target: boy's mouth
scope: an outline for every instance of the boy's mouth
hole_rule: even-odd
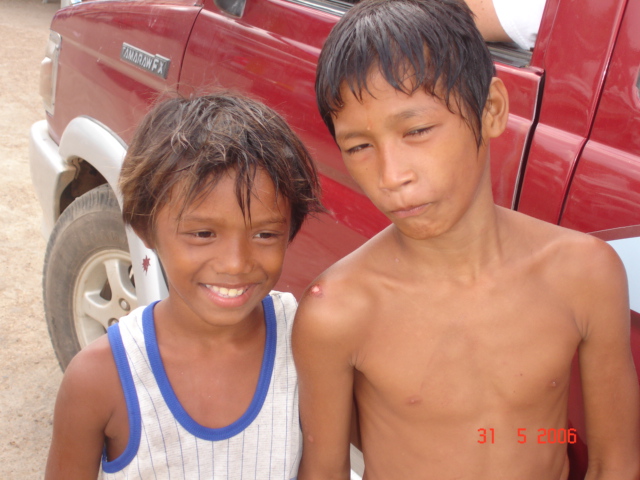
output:
[[[424,211],[426,207],[430,205],[430,203],[427,203],[419,205],[403,207],[399,209],[391,211],[396,217],[403,218],[414,216],[418,215]]]
[[[244,294],[249,288],[248,286],[233,288],[220,287],[213,285],[205,285],[207,288],[216,294],[224,298],[236,298]]]

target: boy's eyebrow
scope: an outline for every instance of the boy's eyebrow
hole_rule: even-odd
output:
[[[276,216],[278,217],[272,217],[264,219],[259,221],[255,221],[252,219],[251,223],[254,227],[255,226],[274,224],[285,224],[287,223],[287,219],[285,217],[281,216]]]
[[[406,120],[426,114],[435,108],[431,106],[423,106],[421,107],[417,107],[404,110],[389,117],[386,121],[387,125],[395,123],[399,121]]]
[[[254,226],[258,225],[279,224],[287,224],[287,219],[280,215],[269,217],[255,221],[253,218],[251,224]],[[206,223],[217,219],[211,216],[196,215],[190,214],[186,214],[181,217],[181,223],[189,222],[198,223]]]
[[[344,141],[348,140],[352,138],[362,136],[363,134],[359,131],[352,131],[345,134],[336,134],[336,140],[337,142]]]

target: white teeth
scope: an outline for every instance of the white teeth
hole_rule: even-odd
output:
[[[218,287],[214,285],[206,285],[210,290],[219,295],[228,298],[235,298],[245,293],[249,289],[246,287],[241,289],[233,288],[229,289],[224,287]]]

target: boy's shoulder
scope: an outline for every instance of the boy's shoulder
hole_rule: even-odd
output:
[[[117,372],[110,344],[107,335],[103,335],[85,347],[72,359],[65,372],[65,379],[69,378],[73,381],[81,382],[81,386],[85,386],[84,390],[105,390],[111,386],[103,386],[113,378],[117,382]]]
[[[382,265],[377,265],[376,254],[381,253],[385,230],[331,266],[312,282],[301,298],[296,317],[296,329],[301,323],[305,327],[318,328],[317,334],[325,333],[336,339],[343,338],[357,339],[367,327],[368,322],[376,308],[376,294],[378,279],[387,273]]]
[[[85,414],[91,416],[94,425],[102,425],[105,429],[114,412],[123,400],[119,377],[107,335],[103,335],[82,349],[72,360],[66,369],[60,389],[59,397],[67,406],[67,411],[72,411],[79,416],[81,410],[90,410]]]
[[[105,334],[81,349],[71,361],[64,374],[61,390],[71,403],[84,405],[91,409],[98,418],[97,420],[108,429],[113,420],[122,415],[115,415],[116,410],[121,414],[126,408],[120,377],[114,356],[113,346],[108,334]],[[117,328],[121,339],[123,330],[130,332],[139,331],[142,336],[142,315],[146,307],[142,306],[135,309],[125,316],[119,319],[118,325],[110,328]]]
[[[524,271],[531,278],[541,280],[549,287],[562,296],[573,312],[575,317],[591,317],[589,313],[596,304],[616,299],[617,304],[624,301],[628,288],[624,265],[613,248],[608,244],[592,235],[575,231],[514,212],[508,212],[511,217],[513,235],[511,240],[515,245],[512,250],[512,257],[527,265]]]
[[[591,235],[562,227],[520,213],[506,210],[506,215],[510,216],[509,222],[512,233],[510,241],[514,242],[514,251],[522,255],[528,252],[553,268],[567,267],[566,274],[573,272],[579,273],[591,269],[597,265],[602,266],[609,264],[614,268],[622,265],[615,252],[607,243]]]

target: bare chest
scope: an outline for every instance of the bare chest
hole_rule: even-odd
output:
[[[172,390],[178,401],[193,421],[207,428],[223,428],[238,420],[247,410],[253,400],[259,379],[262,363],[262,350],[256,349],[234,354],[202,356],[198,358],[182,353],[175,354],[167,351],[162,352],[164,369]],[[107,455],[110,460],[117,458],[125,450],[129,436],[129,428],[126,402],[122,396],[105,432],[106,436]]]
[[[546,286],[523,283],[515,285],[506,285],[483,289],[430,291],[414,288],[391,294],[380,292],[378,306],[370,319],[355,366],[359,372],[359,390],[393,411],[435,418],[472,416],[495,409],[525,409],[556,400],[566,394],[572,358],[581,339],[571,311],[559,296],[547,291]]]
[[[244,414],[253,399],[258,382],[262,360],[262,355],[242,353],[237,355],[228,355],[191,361],[180,359],[174,362],[167,362],[166,368],[167,376],[178,399],[188,414],[200,425],[210,428],[220,428],[230,425]]]

